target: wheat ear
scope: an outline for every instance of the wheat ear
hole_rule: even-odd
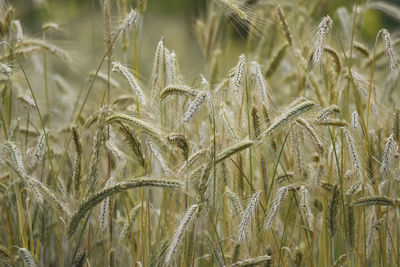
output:
[[[269,255],[263,255],[265,256],[260,256],[255,258],[247,259],[240,261],[238,261],[230,265],[230,267],[236,267],[253,266],[263,264],[265,264],[271,261],[272,259],[273,258]]]
[[[315,103],[311,101],[304,101],[299,104],[289,109],[280,116],[274,120],[271,124],[260,136],[270,136],[283,126],[288,122],[293,119],[299,116],[309,110],[315,107]]]
[[[377,195],[375,196],[371,196],[359,198],[353,201],[352,205],[356,207],[361,206],[379,205],[386,206],[392,206],[394,205],[393,200],[392,200],[385,196],[381,196]]]
[[[199,204],[194,204],[187,210],[172,238],[172,240],[168,248],[165,260],[166,265],[170,264],[173,257],[177,251],[179,246],[181,243],[185,233],[186,233],[189,227],[196,217],[199,208]]]
[[[256,209],[261,195],[261,190],[255,192],[251,198],[249,203],[243,214],[239,227],[238,233],[237,244],[241,244],[246,238],[247,233],[248,235],[248,230],[251,220],[254,215]]]
[[[111,186],[107,187],[102,190],[98,192],[93,194],[88,198],[81,203],[77,211],[72,215],[68,228],[68,236],[71,237],[77,228],[80,221],[85,215],[85,214],[104,199],[114,194],[125,191],[131,189],[141,187],[156,187],[177,188],[181,188],[183,184],[179,181],[175,180],[151,179],[152,178],[137,178],[124,182],[115,183]]]

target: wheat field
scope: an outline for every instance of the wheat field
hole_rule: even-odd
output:
[[[400,124],[400,76],[399,72],[400,6],[394,2],[372,1],[349,1],[346,6],[324,7],[327,1],[319,0],[274,1],[208,0],[190,20],[192,41],[181,46],[195,46],[201,54],[201,60],[189,53],[181,57],[167,41],[180,36],[159,35],[157,43],[140,44],[146,34],[143,23],[154,23],[146,18],[151,0],[97,0],[99,22],[95,27],[103,34],[93,41],[102,48],[94,50],[91,43],[80,42],[78,47],[64,48],[58,40],[67,40],[72,34],[55,22],[44,22],[38,32],[31,32],[18,15],[19,6],[10,1],[0,0],[0,7],[0,212],[0,258],[2,266],[363,266],[400,266],[400,164],[399,160]],[[372,38],[365,33],[363,21],[372,9],[395,22],[374,32]],[[94,51],[92,63],[81,64],[78,58],[90,58],[86,51]],[[71,69],[81,74],[83,81],[77,81],[68,74]],[[153,60],[141,62],[144,57]]]

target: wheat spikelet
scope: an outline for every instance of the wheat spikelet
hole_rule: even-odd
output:
[[[335,49],[332,48],[328,46],[324,46],[324,51],[328,53],[332,58],[335,64],[335,70],[337,75],[340,75],[342,69],[341,68],[341,63],[340,58],[338,54]]]
[[[239,198],[236,193],[230,190],[228,186],[226,186],[226,191],[225,191],[228,196],[229,199],[232,204],[233,208],[237,215],[241,218],[243,217],[244,211],[242,204]]]
[[[371,57],[370,56],[370,54],[368,48],[366,47],[361,43],[357,42],[353,42],[353,47],[363,55],[367,58]]]
[[[382,35],[382,37],[385,42],[385,48],[384,50],[386,55],[388,59],[390,69],[393,71],[395,70],[398,64],[398,58],[393,49],[393,45],[390,34],[386,29],[381,29],[378,34],[381,33]]]
[[[0,73],[4,74],[5,75],[10,76],[12,72],[12,69],[10,67],[3,63],[0,63]]]
[[[242,20],[247,20],[248,18],[248,17],[245,11],[242,6],[234,1],[230,0],[214,0],[215,3],[239,16]]]
[[[300,125],[303,126],[314,142],[315,146],[316,146],[318,151],[321,155],[324,153],[324,149],[323,144],[319,136],[313,127],[305,120],[301,118],[300,118],[295,121]]]
[[[165,52],[166,56],[166,60],[165,58],[166,64],[166,83],[167,85],[172,84],[176,84],[180,82],[179,72],[178,68],[178,64],[176,55],[174,51],[172,51],[169,53]]]
[[[163,36],[159,42],[158,42],[154,57],[154,61],[153,66],[151,78],[152,77],[151,85],[152,95],[153,102],[154,101],[154,97],[158,94],[159,90],[161,90],[162,86],[163,73],[164,73],[163,69],[164,65],[164,43]]]
[[[121,94],[123,95],[120,95],[115,99],[114,100],[112,103],[114,105],[115,105],[126,102],[134,103],[136,100],[136,98],[131,96],[132,95],[127,95]]]
[[[331,126],[340,127],[344,127],[348,126],[348,122],[342,119],[333,118],[329,118],[329,119],[318,121],[313,122],[317,125],[322,126]]]
[[[255,258],[242,260],[243,261],[238,261],[230,265],[230,267],[236,267],[251,266],[263,264],[265,264],[271,261],[272,259],[273,258],[269,255],[263,255],[265,256],[260,256]]]
[[[255,192],[251,198],[249,203],[245,210],[244,210],[243,214],[239,227],[238,233],[237,244],[241,244],[246,238],[246,236],[248,232],[249,225],[257,207],[261,194],[261,190]]]
[[[319,164],[315,173],[314,172],[314,177],[313,182],[312,189],[315,190],[320,186],[320,182],[322,177],[323,177],[324,173],[324,166],[321,164]]]
[[[361,182],[357,182],[359,183],[352,184],[348,189],[346,192],[346,196],[349,197],[350,197],[359,192],[359,190],[360,192],[362,188],[361,186]]]
[[[347,254],[342,254],[344,255],[339,256],[337,260],[334,263],[334,267],[343,266],[344,262],[345,263],[347,259]]]
[[[26,95],[21,95],[17,97],[17,101],[18,100],[22,103],[24,104],[27,109],[34,109],[36,106],[33,99],[29,96],[25,94]]]
[[[368,232],[366,244],[366,251],[368,256],[370,256],[374,241],[374,234],[376,230],[375,225],[376,227],[377,220],[375,210],[373,210],[372,213],[371,219],[370,219],[368,227]]]
[[[144,155],[142,151],[142,146],[140,141],[133,132],[133,131],[130,127],[126,125],[121,123],[119,129],[119,131],[123,134],[124,138],[124,139],[128,144],[130,148],[134,153],[139,164],[144,168],[145,166],[145,159]]]
[[[10,172],[4,172],[6,173],[2,173],[0,176],[0,181],[3,181],[9,179],[11,176]]]
[[[192,223],[196,217],[199,208],[199,204],[194,204],[187,210],[178,227],[175,232],[166,254],[165,262],[167,265],[170,264],[177,251],[179,246],[181,243],[185,233],[186,233],[189,227]]]
[[[277,183],[281,183],[286,180],[288,181],[294,177],[295,175],[295,173],[293,172],[284,172],[286,173],[281,173],[277,175],[276,180]]]
[[[292,42],[293,44],[292,38],[292,34],[287,23],[285,16],[282,10],[280,5],[279,4],[276,10],[277,14],[277,15],[283,30],[286,38],[290,46],[292,47]]]
[[[258,138],[261,131],[260,126],[261,122],[260,121],[260,117],[259,117],[257,108],[254,105],[252,108],[252,114],[251,112],[252,117],[254,132],[255,137],[256,139]]]
[[[44,132],[42,132],[38,138],[38,140],[33,151],[33,155],[31,161],[31,163],[28,169],[28,173],[32,173],[36,168],[42,159],[45,153],[46,148],[45,145],[46,137]]]
[[[327,14],[321,21],[319,25],[316,33],[314,37],[314,42],[311,55],[312,65],[318,65],[320,62],[322,58],[323,51],[323,47],[326,40],[326,38],[333,24],[333,23],[331,19]]]
[[[10,29],[10,25],[15,13],[15,9],[13,6],[9,6],[8,9],[3,2],[1,5],[2,11],[2,18],[0,21],[0,36],[2,37],[8,34],[8,33]]]
[[[72,60],[69,54],[65,51],[54,45],[42,40],[32,39],[27,39],[29,40],[24,40],[20,43],[22,47],[23,46],[30,46],[39,47],[44,50],[45,50],[58,57],[64,61],[68,62],[72,62]]]
[[[244,54],[243,54],[241,55],[240,56],[237,65],[236,64],[234,75],[231,82],[232,82],[232,90],[236,93],[240,92],[241,86],[245,77],[246,69],[246,58]]]
[[[11,24],[11,28],[14,32],[15,34],[15,38],[17,42],[19,42],[23,40],[23,33],[21,24],[19,20],[13,20]]]
[[[11,259],[11,255],[9,250],[5,247],[1,245],[0,246],[0,258],[4,260],[9,260]]]
[[[205,91],[201,91],[203,92],[199,92],[198,94],[189,105],[189,106],[184,115],[183,122],[188,123],[189,121],[200,107],[202,103],[203,103],[207,96],[207,92]]]
[[[82,267],[84,266],[84,262],[87,256],[88,252],[86,249],[80,249],[73,262],[72,267]]]
[[[74,187],[75,194],[78,194],[79,192],[82,180],[82,146],[80,140],[79,134],[75,125],[73,128],[72,126],[72,134],[76,152],[75,155],[73,167],[72,179]]]
[[[46,32],[47,31],[58,31],[60,30],[60,26],[56,23],[52,22],[47,22],[42,25],[42,31]]]
[[[317,117],[316,121],[323,121],[327,119],[327,117],[331,115],[331,114],[335,114],[340,113],[340,108],[338,106],[334,105],[331,105],[329,106],[323,110],[323,112]]]
[[[356,175],[357,178],[361,181],[363,180],[362,171],[362,167],[361,163],[356,147],[354,139],[351,133],[346,130],[343,130],[343,131],[347,145],[351,160],[352,166]]]
[[[122,122],[124,122],[132,126],[138,130],[150,136],[161,143],[165,143],[162,135],[163,133],[153,125],[149,123],[133,117],[124,114],[118,113],[116,113],[106,118],[105,123]]]
[[[301,153],[301,143],[304,143],[304,137],[300,131],[296,128],[289,132],[290,136],[290,140],[292,145],[290,147],[294,160],[294,166],[297,172],[297,174],[304,175],[302,176],[306,177],[305,166],[302,154]]]
[[[192,154],[182,166],[179,170],[179,172],[183,173],[186,169],[193,165],[199,158],[207,152],[207,149],[201,149],[196,152]]]
[[[381,164],[380,168],[379,173],[381,177],[386,174],[387,174],[392,170],[394,161],[395,154],[398,153],[398,147],[396,142],[393,137],[393,133],[387,138],[386,142],[382,155]]]
[[[28,55],[38,51],[42,49],[40,48],[42,47],[33,45],[34,46],[21,47],[17,47],[15,50],[15,55],[20,56],[28,56]],[[5,54],[7,55],[0,56],[1,59],[9,58],[11,55],[9,54]],[[7,73],[3,73],[4,69],[2,70],[1,71],[2,67],[0,69],[0,73],[6,74]]]
[[[146,106],[146,102],[145,98],[144,93],[139,83],[130,71],[118,61],[114,61],[113,63],[112,61],[113,67],[112,71],[116,71],[118,70],[124,77],[128,82],[131,89],[135,92],[138,97],[140,103]]]
[[[100,151],[104,142],[104,120],[107,112],[107,108],[105,107],[106,108],[102,108],[100,115],[99,122],[96,130],[96,134],[94,137],[94,142],[90,159],[89,167],[89,171],[87,176],[87,180],[89,184],[90,188],[90,190],[93,190],[97,182],[98,174],[99,170],[98,166],[100,159]]]
[[[166,175],[167,174],[171,172],[167,166],[167,165],[159,151],[151,141],[148,141],[146,142],[152,152],[152,153],[159,162],[162,168]]]
[[[259,94],[263,103],[267,104],[269,102],[268,100],[266,83],[262,74],[261,69],[259,65],[256,61],[251,61],[250,64],[250,72],[251,74],[254,78],[256,82],[256,87]]]
[[[126,31],[132,26],[136,23],[138,17],[137,13],[133,8],[126,16],[120,25],[118,25],[114,31],[111,34],[112,37],[118,34],[122,31]]]
[[[222,120],[224,125],[227,129],[229,133],[235,142],[236,142],[239,140],[235,131],[233,127],[228,118],[228,111],[225,105],[225,104],[220,105],[222,106],[220,110],[220,116]]]
[[[160,99],[163,100],[167,97],[173,95],[181,95],[189,97],[193,97],[197,96],[199,92],[195,90],[194,90],[188,86],[183,85],[171,84],[173,85],[169,85],[162,90],[160,94]]]
[[[352,202],[352,205],[356,207],[363,206],[377,205],[386,206],[392,206],[394,205],[392,200],[385,196],[381,196],[378,195],[374,196],[362,197],[357,199]]]
[[[285,199],[290,188],[290,186],[285,186],[278,189],[274,200],[272,201],[272,205],[270,209],[267,217],[265,223],[264,229],[267,231],[272,227],[274,219],[275,219],[279,210],[280,206]]]
[[[34,258],[30,251],[25,248],[18,248],[18,253],[21,258],[22,258],[24,265],[24,266],[29,267],[36,267],[36,263]]]
[[[311,211],[310,203],[310,199],[309,190],[306,186],[303,185],[301,186],[300,187],[299,193],[300,197],[300,205],[303,210],[304,210],[306,217],[309,222],[310,226],[313,218],[313,215]]]
[[[328,226],[328,230],[331,237],[334,237],[336,233],[337,229],[337,218],[339,199],[339,190],[337,185],[336,184],[333,188],[332,195],[330,199],[326,214],[326,222]]]
[[[187,140],[185,136],[181,134],[172,134],[167,137],[168,142],[179,147],[182,151],[185,159],[188,159],[189,153],[189,146]]]
[[[111,196],[111,195],[131,189],[141,187],[155,187],[178,188],[182,187],[181,181],[171,180],[155,179],[147,178],[139,178],[128,180],[129,181],[115,183],[93,194],[83,201],[80,205],[77,211],[72,215],[68,228],[68,234],[70,238],[77,228],[80,221],[85,215],[91,209],[98,204],[107,197]]]
[[[127,237],[129,233],[129,221],[132,223],[136,218],[142,206],[140,204],[131,209],[131,210],[129,213],[129,219],[130,220],[126,219],[121,229],[119,239],[121,241]]]
[[[62,211],[65,215],[70,216],[71,214],[70,210],[66,202],[64,202],[62,198],[61,198],[45,185],[34,177],[28,176],[26,175],[24,179],[25,179],[25,181],[28,185],[28,189],[32,190],[35,194],[36,197],[42,198],[46,199],[49,204],[55,207],[57,211]],[[63,187],[59,184],[58,185],[61,191]]]
[[[256,143],[257,142],[250,140],[246,139],[239,142],[223,151],[218,154],[217,155],[215,161],[216,164],[219,163],[229,157],[245,149],[246,149]]]
[[[400,140],[400,109],[396,109],[393,115],[393,125],[392,129],[393,129],[394,138],[397,142],[398,141]]]
[[[100,230],[104,231],[105,230],[107,226],[107,222],[109,214],[110,201],[110,197],[107,197],[101,202],[100,207],[101,205],[99,219],[100,226]],[[110,177],[107,181],[105,185],[105,189],[106,188],[112,185],[114,180],[114,177]]]
[[[8,153],[8,157],[6,160],[7,164],[22,178],[23,178],[25,174],[25,170],[21,155],[20,155],[19,151],[14,142],[8,141],[5,144],[4,148],[6,149]]]
[[[293,119],[299,116],[309,110],[315,107],[315,103],[311,101],[304,101],[289,109],[273,121],[271,124],[260,136],[270,136],[288,122]]]
[[[351,121],[350,126],[351,124],[351,130],[352,128],[353,132],[355,132],[359,126],[358,115],[357,111],[354,111],[351,115]]]
[[[358,72],[352,70],[352,75],[355,86],[358,92],[362,98],[365,103],[368,103],[369,95],[368,89],[369,87],[369,81],[359,73],[356,73]],[[375,102],[371,99],[369,100],[371,101],[370,103],[372,111],[374,111],[376,110],[376,106]],[[352,78],[348,75],[345,76],[349,79],[351,79]]]
[[[111,155],[116,159],[122,159],[123,155],[123,153],[116,145],[112,140],[108,140],[105,142],[105,146],[107,150],[110,155],[111,157]]]

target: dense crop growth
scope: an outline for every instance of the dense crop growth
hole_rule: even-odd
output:
[[[400,264],[400,172],[399,155],[400,129],[398,48],[400,40],[395,33],[383,28],[376,33],[376,40],[362,39],[361,21],[368,10],[374,9],[393,17],[399,22],[400,8],[385,2],[354,2],[350,8],[338,7],[327,14],[322,12],[321,1],[276,1],[208,0],[205,9],[193,20],[193,33],[204,59],[204,66],[196,66],[202,73],[189,75],[192,66],[179,65],[179,54],[167,46],[169,35],[163,35],[155,45],[151,73],[139,69],[140,39],[147,32],[141,31],[147,1],[101,0],[104,30],[103,52],[95,57],[95,64],[87,68],[88,80],[79,88],[62,73],[77,66],[76,58],[89,56],[58,46],[56,40],[66,33],[61,25],[46,22],[39,34],[28,34],[16,15],[18,10],[10,3],[1,3],[0,18],[0,95],[0,258],[4,266],[377,266],[395,266]],[[232,45],[242,52],[239,57],[230,53]]]

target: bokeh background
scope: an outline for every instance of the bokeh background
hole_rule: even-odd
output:
[[[7,0],[17,9],[17,16],[20,20],[25,33],[36,37],[40,36],[42,23],[53,22],[60,24],[65,31],[59,36],[55,36],[53,40],[61,47],[71,52],[74,57],[74,65],[73,70],[75,79],[79,78],[79,74],[87,73],[89,68],[94,68],[104,52],[104,25],[101,8],[101,0]],[[203,72],[202,66],[203,60],[200,50],[193,34],[193,25],[197,17],[203,13],[206,5],[206,0],[148,0],[146,12],[143,17],[143,24],[139,38],[140,64],[142,79],[146,82],[146,73],[150,73],[153,54],[158,40],[163,36],[167,47],[176,51],[185,76],[190,77]],[[400,18],[388,15],[380,11],[371,9],[362,17],[360,37],[364,42],[372,44],[379,29],[384,27],[396,35],[400,28]],[[319,9],[314,18],[316,26],[323,15],[328,14],[335,19],[335,11],[340,5],[349,9],[354,8],[356,3],[361,4],[366,1],[344,0],[320,0]],[[244,42],[239,34],[237,34],[237,48],[232,50],[232,61],[227,63],[233,65],[242,50],[239,43]],[[286,1],[299,1],[301,0],[269,1],[262,0],[266,2],[277,3],[284,5]],[[400,0],[387,0],[386,2],[400,5]],[[138,0],[128,0],[132,7],[136,6]],[[113,24],[117,25],[119,17],[113,17]],[[115,10],[117,0],[110,0]],[[267,23],[273,19],[266,18]],[[127,62],[132,65],[133,59]],[[250,3],[258,0],[249,0]]]

